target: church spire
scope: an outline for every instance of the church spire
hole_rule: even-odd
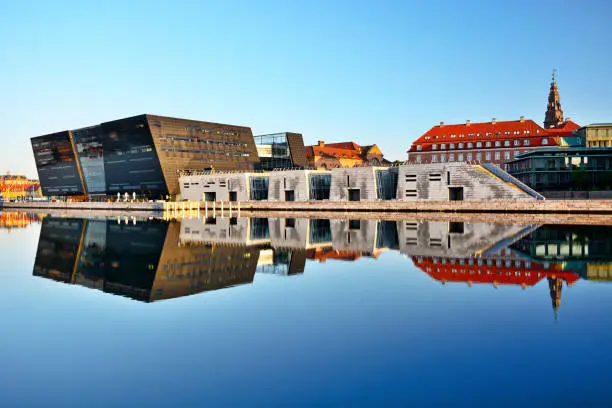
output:
[[[556,78],[556,69],[553,71],[551,84],[549,94],[548,101],[547,110],[545,114],[544,127],[548,129],[549,128],[553,128],[560,127],[564,122],[563,112],[561,108],[560,98],[557,85]]]

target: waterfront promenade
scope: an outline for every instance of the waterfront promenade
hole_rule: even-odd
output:
[[[328,201],[282,202],[253,201],[243,202],[172,202],[168,203],[160,202],[9,202],[3,203],[3,208],[29,210],[43,209],[64,210],[114,211],[128,212],[150,211],[164,211],[168,212],[187,211],[199,208],[201,210],[220,210],[229,211],[230,205],[235,212],[239,207],[242,211],[261,212],[285,211],[290,212],[346,212],[371,213],[391,212],[409,213],[428,212],[451,213],[534,213],[591,214],[612,214],[612,200],[498,200],[476,201],[406,201],[380,200],[382,201],[336,202]]]

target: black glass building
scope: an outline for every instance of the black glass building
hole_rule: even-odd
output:
[[[109,196],[132,194],[153,199],[164,198],[167,194],[179,194],[178,178],[180,171],[224,170],[252,170],[259,161],[251,129],[246,127],[157,116],[147,114],[103,123],[99,125],[31,138],[34,155],[43,193],[48,196]]]

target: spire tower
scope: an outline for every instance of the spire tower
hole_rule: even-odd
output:
[[[551,84],[548,99],[547,110],[545,114],[544,127],[547,129],[552,128],[556,128],[562,126],[564,122],[563,112],[561,107],[560,98],[557,85],[556,78],[556,69],[553,71]]]

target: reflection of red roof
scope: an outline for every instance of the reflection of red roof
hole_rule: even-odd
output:
[[[579,275],[572,271],[563,271],[561,264],[552,264],[546,269],[543,264],[531,262],[528,267],[523,262],[521,267],[501,265],[469,265],[469,259],[462,259],[454,260],[454,263],[446,262],[437,262],[430,258],[412,257],[414,264],[420,269],[434,279],[443,283],[450,282],[484,283],[506,285],[533,286],[541,280],[550,277],[560,277],[570,285],[579,280]]]
[[[348,261],[354,261],[358,260],[361,256],[359,252],[355,251],[326,249],[321,248],[318,248],[307,251],[307,255],[308,259],[316,260],[320,262],[324,262],[329,259],[341,260]]]

